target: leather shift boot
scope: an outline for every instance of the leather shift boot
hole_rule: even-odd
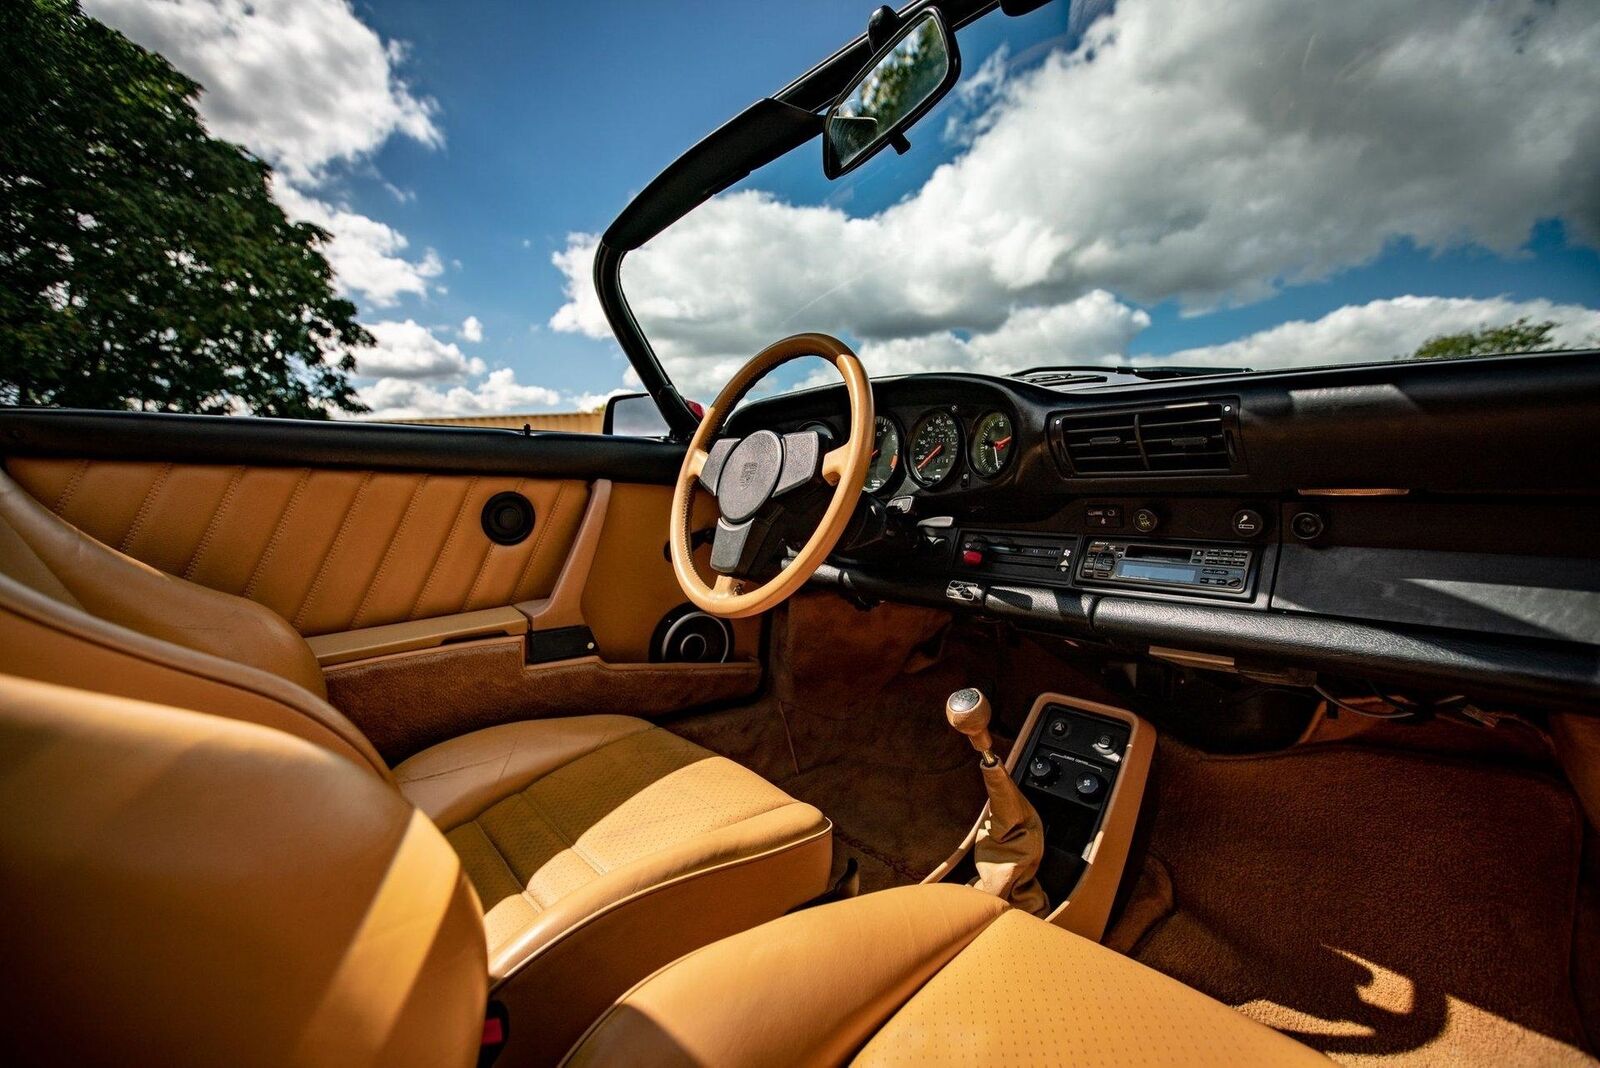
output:
[[[1002,763],[981,768],[990,802],[975,842],[974,854],[978,875],[976,887],[1009,902],[1014,908],[1043,917],[1049,910],[1048,898],[1036,879],[1044,848],[1044,832],[1038,812],[1025,798]]]

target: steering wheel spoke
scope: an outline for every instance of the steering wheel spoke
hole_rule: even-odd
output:
[[[846,469],[851,453],[850,447],[848,443],[827,452],[822,458],[820,469],[823,479],[830,485],[837,485]]]
[[[755,564],[754,557],[765,538],[769,525],[758,517],[735,523],[721,517],[717,522],[713,535],[710,565],[713,571],[723,575],[738,576],[749,572]]]
[[[728,458],[740,442],[738,438],[724,437],[713,443],[708,450],[692,449],[685,461],[686,468],[705,490],[715,496],[719,480]]]

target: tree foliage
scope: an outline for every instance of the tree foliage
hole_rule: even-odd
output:
[[[1555,347],[1551,337],[1557,325],[1554,321],[1532,322],[1525,316],[1512,322],[1496,326],[1487,326],[1474,331],[1435,336],[1424,342],[1411,356],[1415,359],[1454,359],[1488,355],[1549,351]]]
[[[326,417],[331,410],[362,411],[349,379],[356,349],[373,341],[355,319],[355,306],[334,294],[331,270],[320,248],[329,236],[317,227],[288,221],[269,193],[270,168],[237,146],[208,136],[193,106],[200,88],[164,60],[82,13],[75,0],[3,0],[0,11],[0,221],[0,402],[211,413],[247,410],[262,415]]]

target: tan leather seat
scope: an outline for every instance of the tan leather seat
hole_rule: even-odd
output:
[[[889,890],[791,915],[693,952],[640,983],[592,1026],[563,1063],[573,1065],[615,1064],[757,1066],[778,1064],[947,1065],[1328,1065],[1324,1056],[1131,959],[963,886],[941,884]]]
[[[0,1048],[19,1064],[468,1066],[477,1054],[488,988],[484,925],[462,861],[429,819],[371,774],[303,739],[250,723],[0,675],[0,911],[0,952],[12,981],[0,1006]],[[1310,1064],[1321,1056],[1146,967],[963,886],[906,887],[792,914],[691,952],[640,983],[597,1019],[566,1057],[571,1064],[1178,1064]],[[493,808],[466,816],[496,794],[477,760],[490,747],[463,749],[411,783],[465,827],[494,825]],[[609,717],[595,734],[561,736],[563,768],[647,733]],[[566,1048],[512,1009],[512,1056],[521,1029],[552,1059]],[[500,760],[509,775],[545,783],[560,775],[535,760]],[[553,984],[536,992],[558,1017],[573,1000],[573,989]],[[630,831],[619,826],[588,846],[624,849]],[[539,807],[555,796],[534,786],[529,803]],[[695,782],[715,791],[717,776]]]
[[[391,771],[355,725],[328,704],[320,670],[304,640],[279,616],[260,605],[158,572],[76,532],[0,473],[0,672],[252,722],[299,736],[361,767],[415,803],[447,832],[485,906],[492,996],[510,1008],[512,1041],[502,1065],[558,1057],[589,1021],[639,977],[688,950],[782,914],[825,890],[831,858],[831,825],[815,808],[795,801],[750,771],[638,719],[606,715],[516,723],[468,734],[419,753]]]

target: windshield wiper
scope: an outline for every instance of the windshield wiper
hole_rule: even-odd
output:
[[[1029,379],[1037,376],[1115,374],[1155,380],[1212,375],[1250,373],[1252,368],[1233,366],[1154,365],[1146,366],[1094,364],[1056,365],[1036,367],[1012,373],[1010,377]]]

